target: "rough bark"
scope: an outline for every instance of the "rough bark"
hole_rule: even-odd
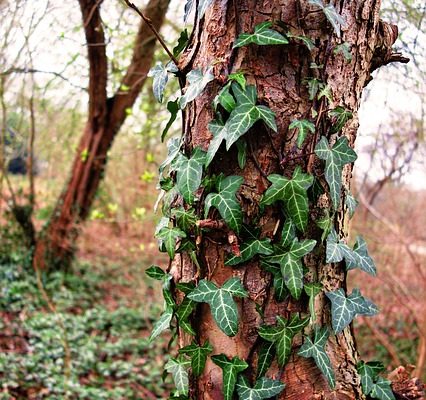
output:
[[[278,135],[259,122],[245,135],[249,150],[245,170],[239,170],[235,149],[226,152],[222,146],[211,167],[211,172],[244,176],[244,183],[237,195],[243,208],[246,223],[254,221],[260,214],[258,205],[262,194],[270,184],[265,177],[273,172],[289,176],[297,165],[319,177],[323,172],[323,163],[315,157],[309,156],[320,136],[324,135],[333,140],[330,130],[330,123],[325,117],[325,101],[310,101],[304,79],[308,77],[316,77],[327,83],[331,89],[334,101],[329,107],[342,106],[353,113],[354,118],[346,124],[343,133],[353,146],[358,125],[357,113],[363,88],[371,78],[370,73],[381,62],[386,63],[391,54],[390,47],[396,38],[396,29],[389,30],[395,34],[386,41],[380,35],[385,25],[378,17],[380,0],[333,2],[347,22],[341,41],[337,38],[323,13],[306,1],[285,0],[217,0],[196,27],[191,43],[180,66],[185,71],[195,68],[205,68],[213,64],[216,79],[188,108],[186,113],[185,142],[187,151],[197,146],[206,150],[212,136],[207,127],[214,116],[210,105],[227,75],[238,70],[244,71],[249,83],[256,85],[260,102],[268,106],[277,114]],[[239,333],[234,337],[227,337],[218,328],[213,320],[208,306],[203,304],[194,319],[198,339],[202,344],[206,339],[212,344],[215,354],[224,353],[230,357],[236,355],[250,363],[249,373],[255,378],[256,362],[259,345],[257,330],[261,322],[255,307],[255,302],[263,307],[266,324],[274,324],[276,315],[288,317],[290,312],[306,311],[306,298],[296,301],[289,298],[280,304],[274,301],[270,275],[260,269],[257,261],[251,261],[238,268],[223,266],[228,249],[226,233],[217,229],[204,233],[200,243],[201,274],[220,285],[232,276],[239,276],[250,294],[250,298],[239,302],[240,320]],[[346,328],[342,334],[330,337],[327,348],[336,374],[336,389],[332,391],[312,360],[299,357],[295,353],[282,371],[275,367],[269,375],[284,380],[286,388],[279,398],[299,400],[326,399],[364,399],[355,367],[358,359],[355,340],[351,328]],[[233,41],[241,32],[252,32],[255,25],[266,20],[282,21],[294,35],[303,35],[311,37],[317,47],[311,52],[302,44],[293,42],[285,46],[250,46],[232,50]],[[324,265],[324,247],[304,260],[309,272],[306,280],[319,279],[327,292],[346,286],[346,276],[342,265]],[[220,368],[208,360],[205,371],[201,377],[193,382],[191,397],[198,400],[222,400],[222,374]],[[298,157],[295,144],[296,136],[287,128],[293,119],[310,118],[311,108],[318,110],[317,134],[305,146],[306,157]],[[276,226],[283,223],[283,217],[278,208],[268,208],[258,223],[264,237],[274,238]],[[198,273],[188,258],[183,256],[173,263],[171,270],[177,281],[191,281]],[[327,196],[321,196],[317,204],[312,205],[307,238],[319,239],[321,234],[315,223],[323,208],[329,207]],[[330,310],[325,295],[317,296],[316,306],[318,321],[322,324],[330,324]],[[340,55],[333,52],[334,46],[345,41],[352,46],[352,61],[348,62]],[[347,223],[346,210],[340,209],[334,223],[338,232],[345,234]],[[344,185],[349,186],[351,166],[344,169]],[[180,345],[188,345],[188,338],[181,333]],[[312,62],[325,66],[321,69],[309,68]],[[210,217],[221,218],[213,212]],[[295,349],[302,344],[295,342]]]
[[[36,244],[33,261],[35,267],[43,269],[56,266],[66,266],[72,258],[75,248],[75,242],[78,236],[78,225],[86,219],[103,175],[107,161],[107,155],[116,135],[126,118],[126,109],[132,107],[145,82],[148,71],[151,65],[156,43],[153,33],[145,23],[141,22],[135,41],[132,59],[119,87],[128,87],[129,91],[119,91],[111,98],[107,98],[107,82],[108,70],[105,40],[100,11],[102,1],[92,0],[79,0],[87,43],[90,74],[88,91],[89,95],[88,118],[72,167],[69,180],[60,197],[47,227],[40,234]],[[150,0],[145,10],[145,14],[151,21],[155,29],[159,30],[163,23],[169,0]],[[83,157],[83,152],[88,157]]]

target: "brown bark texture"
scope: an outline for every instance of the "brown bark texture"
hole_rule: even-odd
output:
[[[40,233],[35,248],[33,260],[34,267],[42,269],[67,266],[74,254],[79,224],[87,218],[89,212],[106,167],[108,151],[111,147],[115,137],[126,118],[126,109],[132,107],[144,84],[153,59],[156,43],[155,37],[148,25],[141,21],[135,40],[132,59],[120,86],[130,88],[126,91],[119,89],[112,98],[107,98],[108,64],[106,54],[106,46],[100,10],[102,1],[94,0],[79,0],[87,44],[90,74],[89,81],[89,94],[88,117],[72,167],[69,179],[60,197],[47,227]],[[150,0],[144,12],[151,21],[153,26],[157,31],[161,28],[170,0]]]
[[[277,225],[282,226],[283,216],[278,207],[267,207],[264,215],[259,212],[259,200],[270,184],[266,176],[274,172],[290,177],[295,167],[299,165],[320,178],[322,186],[327,190],[327,185],[323,179],[324,163],[310,154],[322,134],[332,141],[336,136],[330,133],[331,123],[325,116],[326,111],[326,99],[310,101],[305,78],[316,78],[328,84],[334,100],[328,109],[341,106],[353,113],[354,118],[347,123],[342,132],[353,146],[358,126],[357,112],[362,91],[371,78],[371,72],[381,64],[387,63],[392,55],[391,47],[397,36],[397,30],[379,20],[380,1],[376,0],[333,2],[337,10],[346,20],[341,39],[337,37],[323,13],[305,0],[216,0],[201,21],[196,24],[191,41],[180,63],[182,71],[214,65],[215,79],[187,109],[185,117],[185,144],[187,153],[196,146],[206,150],[212,137],[207,124],[215,117],[210,104],[229,74],[238,71],[245,72],[248,83],[256,85],[260,103],[269,106],[276,114],[277,134],[259,122],[244,136],[248,143],[247,163],[242,171],[238,166],[235,145],[227,153],[222,145],[212,164],[210,173],[244,176],[244,182],[237,195],[243,209],[245,223],[257,223],[261,230],[261,237],[274,238]],[[274,325],[276,316],[288,317],[290,313],[307,311],[307,299],[302,297],[299,302],[289,298],[280,304],[274,300],[270,274],[262,270],[255,258],[237,268],[225,266],[224,261],[230,250],[226,231],[212,230],[203,233],[200,243],[201,277],[207,277],[220,286],[232,276],[239,276],[249,294],[249,299],[238,300],[240,320],[238,335],[230,338],[220,331],[212,318],[208,305],[201,304],[193,321],[199,342],[209,341],[214,349],[213,354],[225,353],[229,357],[237,356],[249,363],[249,374],[254,380],[260,341],[257,330],[261,323],[259,314],[255,308],[256,302],[263,310],[265,323]],[[295,340],[293,355],[282,371],[274,364],[267,376],[280,379],[286,383],[286,388],[277,398],[291,400],[336,399],[342,400],[363,399],[356,367],[358,359],[353,331],[348,327],[339,335],[330,337],[327,348],[336,376],[336,388],[332,391],[312,360],[296,356],[302,341]],[[254,26],[265,21],[274,21],[278,27],[282,22],[292,34],[310,37],[316,46],[311,52],[298,40],[283,46],[260,46],[252,45],[232,50],[233,43],[241,32],[253,32]],[[321,245],[319,250],[307,256],[304,261],[309,271],[305,276],[307,281],[320,280],[326,292],[346,287],[346,277],[342,264],[324,264],[325,250]],[[222,370],[209,359],[201,378],[193,381],[191,397],[198,400],[222,400]],[[311,118],[312,108],[318,111],[316,134],[307,141],[304,150],[305,156],[300,158],[296,148],[296,134],[287,128],[293,119]],[[176,281],[191,282],[200,273],[185,255],[178,255],[172,265],[171,271]],[[330,205],[327,196],[323,194],[310,210],[310,221],[305,237],[320,242],[321,232],[314,222]],[[330,326],[330,306],[322,292],[316,299],[317,323]],[[335,219],[335,229],[343,236],[347,228],[347,211],[340,208]],[[352,60],[348,62],[342,55],[334,53],[335,46],[345,41],[351,45]],[[348,164],[343,171],[343,184],[349,188],[352,167]],[[180,334],[180,345],[189,345],[189,338],[184,334]],[[212,210],[208,218],[221,219],[216,211]],[[324,67],[310,68],[312,62]],[[385,37],[382,32],[393,33]]]

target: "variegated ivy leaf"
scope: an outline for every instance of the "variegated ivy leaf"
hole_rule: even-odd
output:
[[[360,361],[357,366],[357,370],[361,378],[361,383],[363,392],[365,395],[369,395],[373,389],[373,387],[378,378],[380,373],[385,370],[384,366],[381,362],[375,361],[368,362]]]
[[[214,350],[208,341],[206,341],[202,346],[198,346],[198,345],[194,343],[179,349],[179,353],[188,355],[191,359],[191,365],[192,373],[197,377],[201,375],[204,370],[207,358],[208,355]]]
[[[237,106],[231,113],[225,125],[226,129],[226,146],[227,150],[243,135],[259,120],[263,120],[267,126],[276,132],[277,128],[275,121],[275,113],[267,107],[262,105],[256,106],[257,96],[256,88],[252,85],[248,85],[245,90],[236,81],[232,85],[232,90],[236,100]]]
[[[269,399],[281,393],[285,386],[286,385],[277,380],[273,380],[265,377],[260,378],[255,384],[254,388],[250,388],[248,379],[241,375],[240,376],[236,386],[238,395],[240,400],[260,400]]]
[[[197,217],[195,213],[195,210],[191,208],[191,209],[186,210],[182,207],[178,207],[180,208],[176,208],[172,209],[171,215],[176,218],[176,222],[178,227],[184,232],[188,232],[195,226],[197,221]]]
[[[274,245],[274,254],[262,258],[269,264],[279,264],[284,281],[291,294],[294,298],[299,299],[303,288],[303,266],[301,258],[312,251],[316,244],[316,240],[303,240],[299,242],[298,239],[294,239],[290,247],[291,248],[285,248],[279,245]]]
[[[196,148],[189,159],[181,153],[179,156],[176,174],[176,185],[180,193],[188,204],[192,204],[195,198],[194,192],[200,187],[202,179],[202,173],[206,155],[200,148]]]
[[[230,360],[224,353],[219,355],[215,355],[211,357],[212,361],[222,369],[223,373],[223,388],[224,400],[232,400],[234,392],[238,374],[248,368],[248,364],[243,360],[235,356]]]
[[[349,212],[350,219],[351,218],[352,218],[355,212],[356,207],[358,206],[358,202],[349,190],[346,190],[345,203],[346,206]]]
[[[322,0],[309,0],[309,4],[315,5],[321,8],[326,17],[332,26],[337,36],[340,37],[341,35],[341,27],[346,27],[346,22],[344,18],[338,13],[333,4],[329,4],[325,5]]]
[[[189,388],[189,380],[187,368],[189,367],[190,361],[185,360],[181,358],[170,358],[164,367],[166,371],[172,374],[173,380],[178,394],[187,395]]]
[[[312,357],[316,364],[326,378],[331,388],[335,388],[335,379],[334,372],[332,367],[331,362],[325,350],[325,346],[329,336],[328,328],[320,328],[316,326],[314,339],[313,341],[308,337],[304,337],[305,341],[298,353],[302,357],[308,358]]]
[[[267,371],[271,365],[274,357],[275,357],[275,347],[274,342],[264,342],[261,346],[259,351],[257,369],[257,376],[258,378],[264,376]]]
[[[181,109],[185,108],[187,104],[194,100],[204,89],[209,82],[211,82],[214,78],[212,71],[212,67],[209,67],[203,75],[202,71],[199,69],[193,70],[187,74],[187,79],[189,84],[184,95],[180,98],[179,103]]]
[[[371,397],[374,398],[381,400],[396,400],[391,387],[391,382],[381,377],[378,377],[377,381],[373,386],[372,390],[370,394]]]
[[[362,237],[358,236],[355,244],[353,250],[341,240],[340,241],[334,229],[333,228],[327,238],[326,247],[326,262],[339,262],[345,259],[347,271],[358,267],[373,276],[376,276],[376,268],[374,262],[370,256],[369,257],[367,246],[365,241]]]
[[[237,233],[239,233],[243,217],[240,205],[235,195],[237,191],[243,182],[243,178],[239,176],[220,177],[215,185],[219,193],[209,193],[205,200],[205,217],[207,217],[209,211],[212,206],[216,208],[229,227],[231,229]]]
[[[188,296],[191,300],[198,302],[204,302],[209,304],[214,319],[220,329],[228,336],[235,336],[238,330],[238,313],[237,306],[232,297],[247,297],[248,295],[247,291],[243,287],[239,278],[233,277],[225,282],[223,286],[219,288],[212,282],[204,279],[200,281],[198,285]]]
[[[158,102],[162,104],[164,90],[167,84],[168,80],[168,73],[171,72],[176,73],[178,70],[176,66],[173,62],[170,62],[165,66],[159,62],[153,67],[152,67],[148,73],[148,77],[153,77],[153,93]]]
[[[304,285],[304,289],[309,298],[310,322],[314,322],[315,320],[315,297],[321,292],[322,288],[322,287],[321,283],[308,283]]]
[[[293,120],[289,126],[289,129],[294,129],[298,131],[297,144],[298,148],[301,148],[309,132],[314,133],[315,131],[315,125],[311,122],[305,119],[299,120],[295,119],[297,120]]]
[[[337,289],[337,291],[325,293],[331,302],[332,326],[335,334],[342,332],[344,328],[350,324],[357,314],[361,315],[370,316],[377,314],[378,310],[377,306],[368,299],[363,297],[358,289],[354,289],[352,293],[347,297],[346,297],[343,289]]]
[[[308,220],[309,204],[308,200],[307,189],[313,184],[313,177],[302,172],[299,166],[294,171],[292,179],[276,174],[269,175],[268,180],[273,183],[265,192],[261,201],[261,204],[266,205],[270,205],[278,201],[282,201],[284,203],[284,207],[287,213],[296,226],[300,231],[304,231],[306,227]]]
[[[266,239],[256,239],[245,242],[240,246],[240,256],[235,255],[231,257],[226,260],[225,265],[231,265],[231,266],[243,263],[253,258],[256,254],[269,255],[273,254],[273,250],[270,239],[264,238]]]
[[[337,211],[340,203],[340,197],[342,182],[342,172],[344,164],[352,163],[357,159],[357,155],[353,149],[348,145],[348,141],[346,137],[342,137],[338,139],[331,149],[326,138],[322,137],[320,141],[315,148],[315,152],[318,157],[326,161],[325,170],[325,177],[330,189],[330,196],[334,207]]]
[[[252,43],[259,45],[275,45],[288,44],[288,39],[278,32],[274,30],[270,29],[273,23],[269,21],[265,21],[255,26],[254,33],[251,34],[245,33],[240,34],[232,48],[236,48],[248,45]]]
[[[186,233],[178,228],[174,228],[164,227],[157,233],[156,237],[161,240],[162,244],[164,245],[167,252],[170,258],[173,259],[175,254],[176,248],[176,244],[179,239],[186,237]]]
[[[294,336],[308,324],[309,319],[300,319],[297,315],[293,315],[290,320],[286,320],[281,317],[277,317],[277,326],[263,325],[259,328],[258,332],[261,337],[266,340],[274,343],[278,363],[281,367],[285,365],[291,353],[293,340]]]
[[[173,310],[171,307],[167,307],[160,317],[155,323],[153,327],[153,329],[149,338],[150,341],[152,341],[157,337],[164,331],[168,329],[169,329],[171,320],[173,316]]]
[[[334,109],[329,111],[328,113],[329,117],[331,117],[333,121],[333,126],[331,131],[334,132],[332,133],[338,132],[342,129],[348,120],[352,119],[353,115],[350,111],[347,110],[340,106],[339,106]]]

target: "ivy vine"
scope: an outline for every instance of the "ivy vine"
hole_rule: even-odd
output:
[[[256,86],[247,84],[243,71],[238,71],[229,75],[213,100],[212,109],[217,117],[207,125],[212,137],[206,152],[197,147],[188,155],[181,138],[168,139],[168,156],[159,169],[163,217],[156,230],[160,250],[168,253],[171,262],[177,253],[186,253],[200,272],[197,240],[204,227],[220,226],[240,241],[239,245],[230,252],[225,261],[226,266],[237,266],[257,257],[262,268],[271,274],[275,298],[279,303],[289,296],[299,299],[304,291],[309,299],[309,315],[292,314],[287,318],[278,316],[274,325],[263,324],[257,328],[261,342],[258,358],[256,381],[251,383],[243,373],[248,367],[247,362],[237,357],[230,359],[224,354],[214,354],[214,348],[209,342],[201,343],[194,341],[168,360],[165,368],[172,376],[177,388],[170,399],[189,399],[189,376],[202,376],[208,357],[223,370],[223,399],[232,400],[236,394],[241,399],[263,400],[278,395],[284,388],[284,383],[264,377],[275,358],[281,368],[286,365],[293,350],[293,340],[298,335],[303,335],[303,343],[297,352],[300,356],[313,359],[331,387],[335,387],[335,376],[326,347],[330,334],[339,335],[357,315],[376,315],[378,308],[356,288],[348,296],[343,289],[327,292],[320,282],[307,278],[303,259],[325,245],[325,263],[339,263],[344,261],[347,270],[358,268],[373,276],[377,273],[363,237],[358,237],[352,249],[334,229],[335,214],[343,205],[352,218],[358,201],[342,183],[343,167],[356,161],[357,155],[341,132],[353,115],[341,105],[324,113],[332,125],[331,132],[339,136],[333,144],[325,136],[317,138],[316,110],[312,109],[311,118],[294,119],[288,127],[297,134],[296,146],[303,150],[307,141],[312,144],[312,154],[324,163],[324,177],[328,187],[329,207],[314,221],[323,231],[321,241],[306,238],[312,190],[318,192],[318,177],[299,166],[295,168],[291,177],[275,174],[267,176],[270,185],[261,198],[259,212],[277,204],[282,207],[286,220],[276,239],[262,238],[256,228],[244,225],[243,211],[236,195],[244,181],[242,176],[211,175],[209,168],[223,142],[228,152],[235,144],[240,169],[245,167],[247,147],[245,135],[255,123],[261,123],[277,133],[274,111],[263,104],[259,104]],[[175,284],[181,295],[177,304],[172,294],[172,276],[159,266],[151,266],[147,271],[148,276],[162,282],[165,302],[164,311],[154,325],[150,339],[154,339],[168,328],[176,332],[180,329],[191,335],[196,335],[190,319],[200,302],[209,304],[212,316],[219,329],[228,337],[238,334],[239,320],[236,298],[248,298],[248,293],[240,279],[234,276],[219,287],[206,276],[194,277],[194,282]],[[241,33],[233,45],[234,49],[246,46],[284,46],[294,41],[301,41],[310,51],[316,46],[309,37],[295,36],[269,21],[256,25],[254,31]],[[214,78],[212,65],[204,71],[198,68],[185,75],[186,87],[179,98],[167,102],[171,117],[162,135],[162,141],[179,112],[199,96]],[[379,376],[384,367],[378,362],[360,363],[357,368],[365,395],[382,400],[394,400],[389,381]],[[176,64],[172,61],[165,65],[158,64],[151,69],[154,97],[161,102],[170,75],[183,77]],[[305,77],[310,99],[332,102],[331,88],[318,78]],[[320,0],[309,0],[310,4],[322,10],[338,38],[345,21],[331,4],[326,5]],[[315,299],[322,291],[330,302],[332,327],[318,325],[315,313]],[[347,43],[340,43],[334,49],[334,54],[341,54],[347,62],[351,60],[351,48]],[[212,0],[200,0],[195,15],[201,19]],[[188,34],[185,29],[174,52],[175,57],[185,48]],[[193,0],[187,0],[185,7],[185,21],[193,8]],[[217,210],[222,220],[208,219],[212,216],[212,208]],[[310,68],[322,68],[313,63]]]

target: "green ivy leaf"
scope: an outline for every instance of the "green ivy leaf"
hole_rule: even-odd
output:
[[[204,370],[207,358],[207,357],[213,350],[213,348],[207,340],[202,346],[198,346],[198,345],[194,343],[179,349],[179,353],[188,355],[191,359],[191,363],[192,373],[197,377],[201,375]]]
[[[297,354],[303,357],[308,358],[312,357],[318,367],[326,378],[331,388],[334,389],[335,385],[335,378],[333,369],[329,358],[325,351],[325,346],[329,336],[328,328],[320,328],[316,326],[315,331],[314,342],[308,337],[304,337],[305,341]]]
[[[348,120],[352,119],[353,115],[350,111],[347,110],[340,106],[339,106],[334,109],[329,111],[328,114],[333,120],[333,126],[331,131],[334,133],[339,132],[344,126]]]
[[[240,169],[244,169],[246,163],[247,153],[247,145],[246,141],[242,138],[240,138],[236,143],[238,152],[237,156],[238,164],[240,168]]]
[[[274,357],[275,355],[275,347],[274,342],[266,342],[261,345],[259,352],[258,359],[257,372],[257,376],[258,378],[264,376],[267,371],[271,365]]]
[[[283,227],[279,244],[281,247],[286,248],[290,247],[296,237],[296,235],[295,226],[291,219],[288,219],[285,223]]]
[[[237,233],[239,233],[243,217],[240,205],[235,196],[236,192],[243,182],[243,178],[239,176],[230,176],[218,179],[216,186],[218,193],[209,193],[205,200],[205,217],[207,217],[209,211],[212,206],[216,208],[229,227],[231,229]]]
[[[229,74],[228,79],[228,81],[234,81],[238,83],[244,91],[246,88],[246,79],[243,72],[236,72],[234,73]]]
[[[327,139],[323,136],[315,148],[315,152],[318,157],[326,161],[325,172],[325,177],[330,189],[330,195],[335,209],[338,209],[340,202],[340,195],[342,183],[342,172],[344,164],[352,163],[358,158],[354,150],[348,145],[348,141],[346,137],[342,137],[338,139],[331,149],[329,146]]]
[[[314,133],[315,131],[315,125],[311,122],[305,119],[299,120],[295,119],[297,120],[293,120],[289,126],[289,129],[294,129],[298,131],[297,144],[298,148],[301,148],[309,132]]]
[[[375,383],[378,377],[378,374],[385,370],[385,369],[382,363],[377,361],[372,361],[366,363],[362,361],[357,364],[357,370],[360,375],[361,379],[362,390],[365,395],[369,395],[373,389]]]
[[[187,369],[190,363],[189,361],[178,358],[179,359],[174,358],[170,358],[164,367],[166,371],[172,374],[173,379],[176,389],[178,393],[176,394],[180,394],[187,395],[189,388],[189,379]]]
[[[232,112],[234,108],[235,110],[236,104],[235,100],[234,98],[230,92],[230,87],[231,83],[229,81],[219,92],[218,94],[213,101],[214,110],[216,111],[218,105],[220,104],[228,113]]]
[[[263,325],[259,328],[258,332],[261,337],[266,340],[274,343],[277,356],[278,365],[283,367],[286,363],[291,353],[293,340],[294,336],[308,324],[309,319],[300,319],[297,315],[293,315],[290,320],[286,320],[280,317],[277,317],[277,326],[271,326]]]
[[[272,22],[266,21],[255,26],[254,33],[251,34],[245,33],[240,34],[232,48],[236,48],[248,45],[252,43],[259,45],[275,45],[288,44],[288,40],[281,34],[275,30],[269,29],[272,25]]]
[[[318,91],[324,87],[324,83],[319,80],[315,78],[307,78],[305,81],[307,85],[309,96],[309,100],[314,100],[317,95]]]
[[[275,299],[279,302],[283,302],[286,297],[288,293],[284,280],[282,275],[280,266],[269,263],[263,259],[261,261],[261,267],[265,270],[269,272],[273,275],[273,281],[274,293]]]
[[[195,335],[195,332],[191,325],[189,321],[189,317],[192,313],[195,308],[196,303],[187,296],[186,296],[179,305],[176,311],[176,316],[178,320],[180,328],[181,328],[186,332],[192,335]]]
[[[156,237],[161,240],[165,247],[170,259],[174,258],[177,240],[181,238],[185,238],[187,234],[178,228],[174,228],[164,227],[157,233]]]
[[[321,238],[322,243],[326,237],[327,238],[330,233],[332,230],[334,225],[333,220],[333,216],[330,216],[329,210],[325,208],[325,216],[316,221],[317,226],[321,228],[323,231]]]
[[[309,51],[312,51],[315,47],[314,42],[308,37],[300,35],[301,36],[291,34],[289,31],[286,35],[287,37],[296,39],[302,41]]]
[[[322,287],[321,283],[308,283],[304,285],[304,289],[309,298],[310,322],[311,320],[312,324],[315,320],[315,297],[321,292],[322,288]]]
[[[308,220],[309,205],[308,200],[307,189],[313,184],[313,177],[310,175],[302,173],[301,169],[298,165],[294,171],[292,179],[289,179],[280,175],[274,174],[268,176],[268,180],[273,183],[266,191],[261,201],[261,205],[270,205],[278,201],[283,201],[286,212],[290,217],[298,229],[303,232],[305,230]]]
[[[256,254],[269,255],[273,254],[273,250],[270,239],[264,238],[266,239],[256,239],[245,242],[241,244],[240,251],[240,256],[235,255],[226,260],[225,265],[231,265],[231,266],[243,263],[253,258]]]
[[[173,48],[173,53],[174,57],[178,57],[182,52],[185,48],[189,40],[188,32],[187,29],[184,29],[180,34],[177,45]]]
[[[301,258],[312,251],[316,244],[316,240],[303,240],[299,242],[298,239],[295,238],[289,249],[284,248],[278,245],[274,246],[274,251],[273,255],[264,257],[264,258],[268,263],[279,264],[281,268],[281,272],[285,283],[291,294],[294,298],[299,299],[303,288],[303,266]]]
[[[346,27],[346,22],[342,16],[338,13],[333,4],[329,4],[325,5],[321,0],[309,0],[309,4],[315,5],[321,8],[326,17],[332,25],[335,32],[338,37],[342,36],[341,35],[341,27]]]
[[[161,138],[161,142],[163,142],[171,126],[176,119],[179,111],[178,99],[174,101],[168,101],[167,105],[167,109],[170,113],[170,117],[162,133]]]
[[[204,279],[200,281],[198,285],[188,296],[191,300],[198,302],[204,302],[209,304],[211,309],[212,315],[219,328],[228,336],[235,336],[238,330],[238,313],[237,306],[232,297],[247,297],[248,294],[242,285],[240,279],[236,277],[233,277],[225,282],[223,286],[219,288],[213,283]]]
[[[343,289],[337,289],[337,291],[325,293],[331,302],[332,325],[335,334],[342,332],[344,328],[350,324],[357,314],[362,315],[371,316],[377,314],[378,310],[376,306],[370,300],[363,297],[358,289],[354,289],[352,293],[347,297],[346,297]]]
[[[334,50],[334,54],[342,54],[344,58],[348,63],[352,61],[351,47],[349,43],[345,42],[344,43],[337,45]]]
[[[171,215],[176,218],[176,221],[178,228],[187,233],[188,232],[195,226],[197,221],[197,217],[195,213],[195,210],[191,208],[191,209],[186,210],[182,207],[180,207],[172,210]]]
[[[381,400],[396,400],[391,387],[391,382],[381,377],[379,377],[377,381],[373,386],[372,390],[370,394],[371,397],[374,398]]]
[[[232,400],[235,387],[237,380],[237,375],[241,372],[248,368],[248,364],[244,361],[235,356],[230,360],[224,353],[219,355],[215,355],[211,357],[212,361],[222,369],[223,373],[223,388],[224,400]]]
[[[180,98],[179,103],[180,108],[184,109],[188,103],[192,101],[203,91],[207,84],[213,80],[214,76],[212,72],[213,68],[209,67],[203,75],[202,70],[198,69],[190,71],[187,75],[187,79],[189,84],[184,95]],[[202,4],[203,0],[199,3]]]
[[[348,209],[350,218],[352,218],[355,212],[356,207],[358,206],[358,202],[349,190],[346,190],[345,203],[345,204]]]
[[[364,239],[360,236],[358,236],[355,244],[353,250],[353,259],[350,259],[347,263],[347,270],[353,269],[358,267],[365,272],[373,276],[377,275],[376,274],[376,268],[375,264],[373,260],[370,256],[368,252],[367,245]]]
[[[205,163],[206,167],[210,164],[217,152],[221,144],[227,137],[227,129],[224,123],[219,120],[212,120],[208,125],[209,131],[213,134],[213,138],[210,142],[206,157]]]
[[[321,87],[318,94],[318,100],[319,100],[323,97],[325,97],[331,104],[333,101],[333,99],[331,87],[328,85],[323,85],[322,89]]]
[[[147,276],[153,279],[162,281],[162,280],[166,279],[168,275],[163,269],[156,265],[151,265],[145,272]]]
[[[241,375],[240,376],[236,385],[238,394],[240,400],[262,400],[271,398],[281,393],[285,386],[286,385],[277,380],[273,380],[265,377],[260,378],[252,389],[249,385],[248,379]]]
[[[181,153],[178,161],[176,177],[176,185],[180,193],[188,204],[192,204],[195,198],[194,192],[201,186],[203,166],[205,161],[205,152],[198,148],[196,148],[189,159],[182,154]]]
[[[179,154],[181,145],[181,139],[179,138],[172,138],[168,140],[167,144],[168,154],[166,158],[160,166],[159,169],[160,175],[164,170],[168,165],[169,165],[176,159]]]
[[[168,329],[169,329],[171,320],[173,316],[173,310],[171,307],[167,307],[160,317],[155,323],[153,327],[153,329],[149,338],[150,343],[164,331]]]
[[[244,91],[238,83],[234,82],[232,85],[232,90],[236,99],[237,106],[231,113],[225,125],[227,130],[226,137],[226,146],[227,150],[243,135],[254,125],[254,123],[261,119],[273,130],[276,132],[277,128],[275,121],[275,115],[267,106],[256,106],[257,97],[256,88],[252,85],[248,85]]]

